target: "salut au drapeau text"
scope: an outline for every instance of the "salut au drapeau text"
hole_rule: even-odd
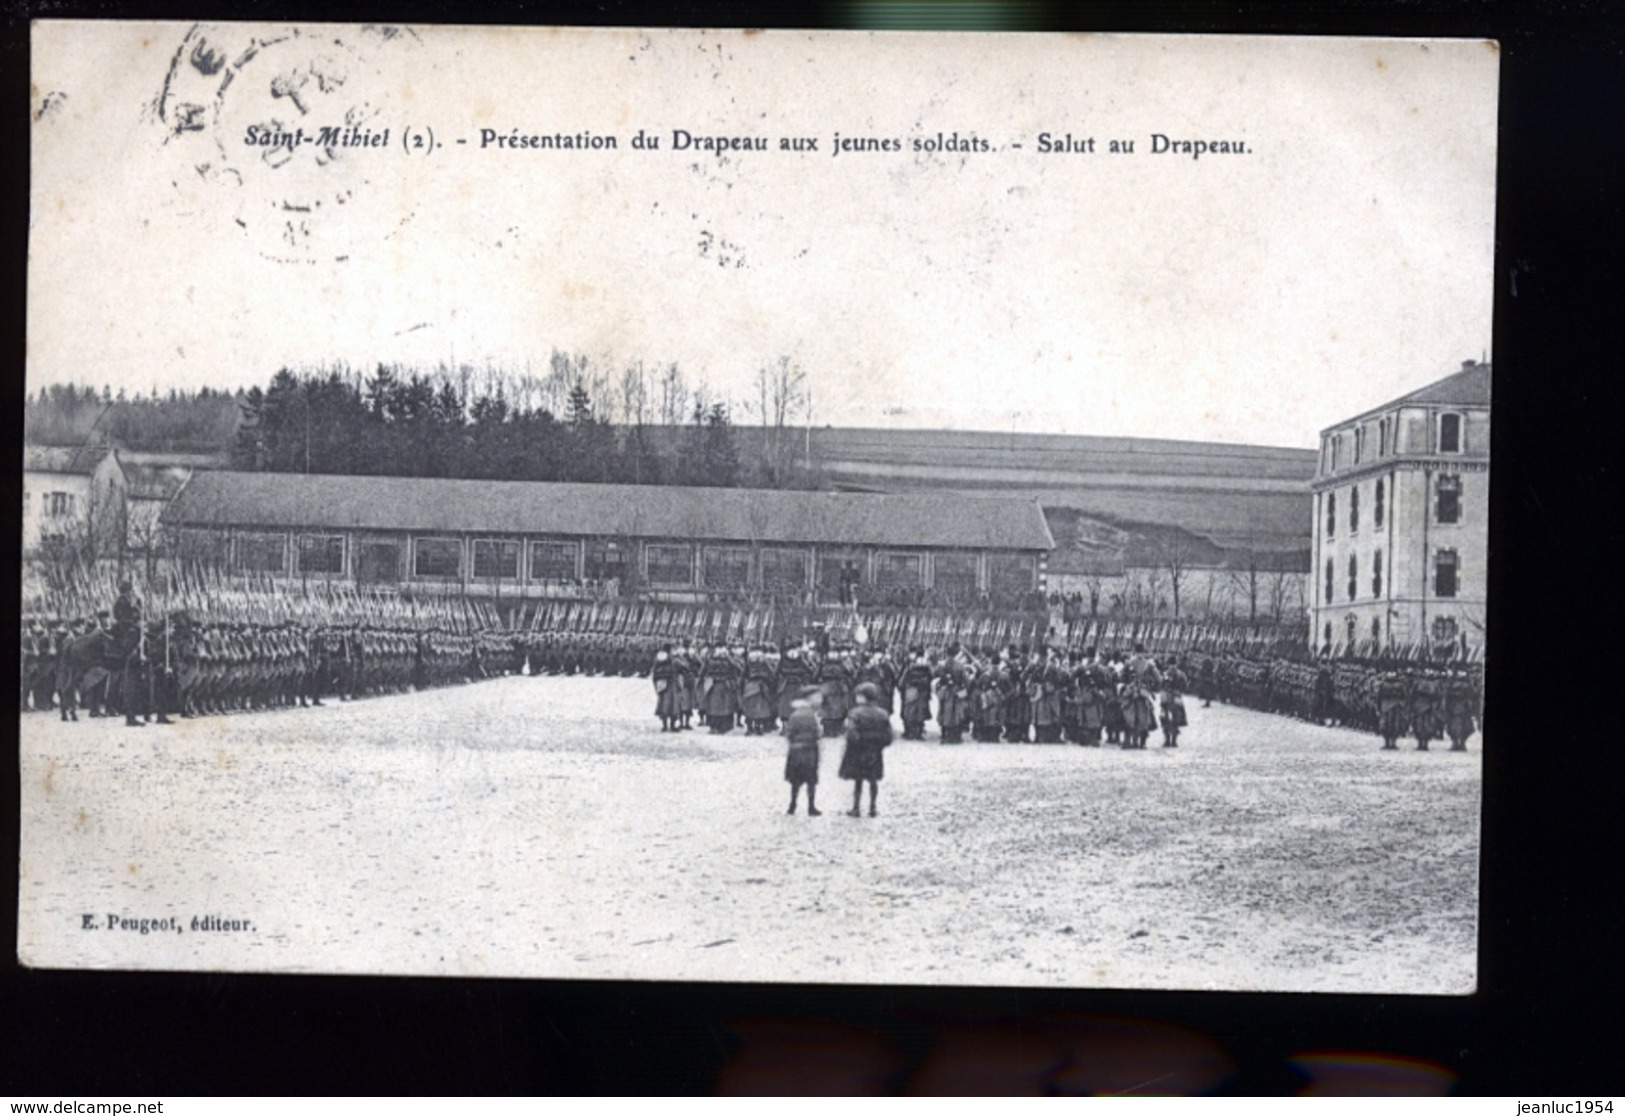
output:
[[[905,137],[843,134],[837,131],[827,136],[729,134],[725,132],[676,128],[661,133],[638,129],[624,145],[633,151],[725,155],[745,152],[842,155],[846,154],[893,153],[967,155],[1000,152],[1030,152],[1042,155],[1171,155],[1199,159],[1205,155],[1252,155],[1253,149],[1246,140],[1217,138],[1191,139],[1156,132],[1141,138],[1102,138],[1065,132],[1040,131],[1032,143],[1019,139],[999,144],[977,133],[951,130]],[[327,126],[293,129],[250,124],[243,135],[244,146],[262,148],[389,148],[392,129],[357,126]],[[457,138],[455,144],[490,151],[620,151],[623,146],[621,137],[584,130],[573,132],[535,132],[516,127],[505,130],[482,127],[476,139]]]

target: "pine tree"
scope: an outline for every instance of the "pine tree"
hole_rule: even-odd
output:
[[[732,487],[737,486],[740,468],[740,459],[727,407],[722,403],[715,403],[705,415],[702,446],[700,485],[708,487]]]

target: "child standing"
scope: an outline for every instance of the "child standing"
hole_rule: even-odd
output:
[[[783,730],[789,742],[784,776],[791,786],[791,796],[787,814],[795,815],[800,789],[804,784],[807,789],[808,816],[822,816],[815,803],[820,761],[820,740],[822,729],[819,713],[821,695],[818,688],[809,686],[802,689],[791,705],[791,712]]]
[[[869,817],[877,816],[876,801],[879,781],[883,778],[883,750],[892,742],[893,734],[889,718],[878,706],[879,692],[872,684],[866,683],[858,687],[854,695],[854,705],[846,720],[846,746],[839,771],[840,777],[854,781],[854,801],[848,816],[859,817],[863,785],[869,785]]]

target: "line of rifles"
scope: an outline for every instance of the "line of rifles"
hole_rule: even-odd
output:
[[[59,710],[62,717],[123,715],[127,723],[359,699],[509,675],[646,677],[652,681],[662,730],[679,732],[699,722],[715,733],[776,731],[800,692],[818,690],[826,735],[839,735],[857,685],[874,684],[887,715],[901,715],[904,739],[924,739],[927,722],[936,721],[943,744],[971,740],[1142,746],[1157,727],[1171,747],[1187,723],[1185,695],[1335,725],[1379,733],[1389,749],[1403,736],[1415,735],[1419,749],[1447,737],[1458,750],[1482,725],[1482,666],[1291,659],[1254,654],[1192,650],[1155,660],[1138,648],[1131,653],[1018,646],[1004,648],[831,646],[821,640],[779,645],[689,641],[631,634],[378,625],[196,621],[182,615],[135,625],[29,619],[22,630],[20,709]]]

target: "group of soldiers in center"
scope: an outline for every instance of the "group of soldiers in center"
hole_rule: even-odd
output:
[[[901,649],[830,646],[823,639],[776,646],[768,644],[709,645],[684,641],[662,644],[656,652],[650,675],[656,695],[656,712],[663,732],[681,732],[701,722],[714,734],[726,734],[743,723],[747,736],[771,733],[790,718],[795,700],[807,687],[817,687],[823,735],[840,736],[859,687],[872,687],[879,710],[902,718],[902,739],[924,740],[928,721],[937,721],[942,744],[961,744],[967,735],[979,742],[1110,744],[1143,749],[1151,731],[1161,725],[1164,746],[1174,747],[1186,722],[1184,695],[1189,681],[1177,655],[1162,668],[1138,645],[1132,654],[1067,651],[1054,647],[967,648],[955,642],[929,652],[920,644]]]

